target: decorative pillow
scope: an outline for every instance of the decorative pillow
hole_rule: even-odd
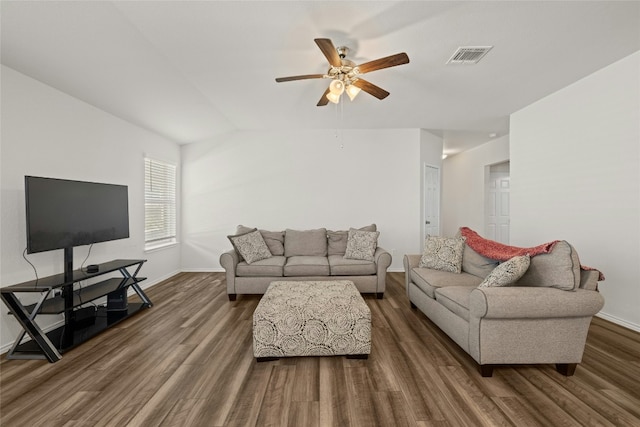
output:
[[[462,237],[455,237],[451,238],[428,235],[425,241],[424,251],[419,264],[419,268],[429,268],[442,271],[457,273],[461,272],[463,253],[466,238]]]
[[[341,230],[337,231],[327,230],[328,250],[328,255],[344,255],[346,251],[348,236],[348,230]],[[377,227],[375,223],[370,225],[359,228],[359,230],[373,232],[377,231]]]
[[[270,231],[259,229],[260,233],[265,241],[269,250],[273,256],[280,256],[284,255],[284,231]],[[256,229],[255,228],[238,225],[236,231],[236,235],[245,234]]]
[[[260,232],[255,228],[249,232],[244,234],[229,236],[228,237],[236,251],[237,251],[248,264],[264,259],[272,257],[272,255],[267,246]]]
[[[530,264],[530,255],[524,255],[522,256],[516,256],[498,265],[483,281],[478,287],[494,287],[509,286],[513,284],[525,274]]]
[[[351,228],[348,233],[347,244],[344,257],[346,259],[352,259],[374,261],[374,256],[377,246],[377,240],[380,232],[366,231]]]

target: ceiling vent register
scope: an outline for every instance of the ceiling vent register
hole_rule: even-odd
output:
[[[479,62],[489,51],[494,46],[468,46],[464,47],[460,47],[456,50],[452,56],[447,62],[447,64],[475,64]]]

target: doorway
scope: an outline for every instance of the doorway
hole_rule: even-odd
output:
[[[423,170],[423,224],[422,222],[423,237],[427,235],[440,236],[440,220],[439,216],[440,212],[440,168],[435,166],[424,163]],[[422,242],[424,244],[424,237]]]
[[[485,232],[486,238],[505,244],[509,244],[510,236],[510,164],[508,161],[500,164],[488,166],[488,171],[485,188]]]

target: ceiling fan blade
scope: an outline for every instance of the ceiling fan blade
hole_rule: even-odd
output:
[[[325,76],[322,74],[312,74],[308,75],[304,75],[292,76],[287,77],[275,78],[276,82],[284,82],[298,80],[311,79],[322,78]]]
[[[329,102],[329,98],[328,100],[327,95],[330,91],[329,88],[327,88],[320,99],[317,104],[317,106],[326,106]]]
[[[352,83],[355,86],[361,89],[375,97],[381,100],[387,97],[390,93],[383,89],[363,79],[359,79]]]
[[[342,66],[342,62],[340,57],[335,47],[330,39],[322,38],[318,38],[314,40],[327,59],[330,65],[337,67]]]
[[[397,54],[375,60],[359,65],[358,68],[362,74],[381,69],[387,68],[404,64],[409,63],[409,57],[405,52]]]

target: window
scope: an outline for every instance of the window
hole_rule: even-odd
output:
[[[145,157],[145,249],[150,249],[174,243],[176,242],[176,168],[177,166]]]

